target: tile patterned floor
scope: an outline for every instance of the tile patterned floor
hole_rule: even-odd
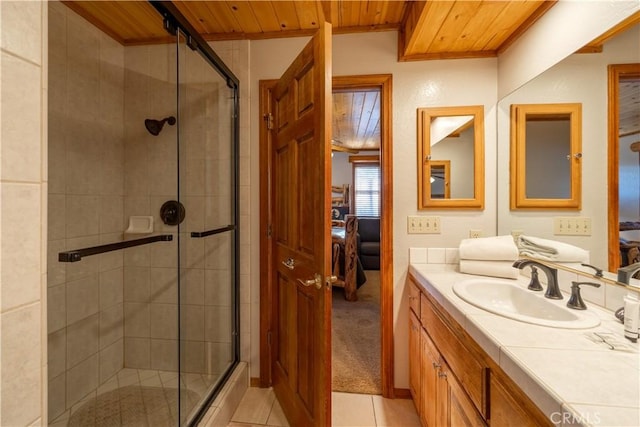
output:
[[[127,425],[160,427],[162,426],[176,426],[178,394],[178,373],[166,371],[123,369],[90,394],[52,422],[49,426],[62,427],[116,426]],[[215,376],[196,374],[184,374],[181,379],[184,402],[183,413],[195,406],[217,378]]]
[[[332,425],[338,427],[379,427],[383,426],[412,427],[420,427],[420,422],[411,400],[401,399],[385,399],[378,395],[352,394],[348,393],[332,392]],[[246,393],[227,427],[273,426],[280,427],[289,425],[276,398],[272,389],[249,388]]]

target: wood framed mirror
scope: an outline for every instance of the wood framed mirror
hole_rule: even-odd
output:
[[[418,115],[418,210],[435,209],[484,209],[484,106],[462,106],[460,107],[446,107],[418,108]]]
[[[565,103],[561,104],[512,104],[511,109],[510,184],[510,210],[525,209],[566,209],[579,210],[581,206],[581,171],[582,111],[580,103]]]

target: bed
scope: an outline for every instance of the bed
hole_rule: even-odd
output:
[[[343,287],[345,291],[345,299],[349,301],[357,301],[357,289],[366,282],[366,276],[358,256],[357,249],[357,242],[358,220],[355,215],[345,215],[344,226],[336,226],[332,224],[332,274],[338,278],[334,285],[337,287]]]

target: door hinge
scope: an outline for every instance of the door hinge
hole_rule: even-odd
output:
[[[267,238],[271,238],[272,236],[272,226],[270,223],[267,227]]]
[[[263,118],[265,121],[267,125],[267,129],[270,130],[274,129],[273,128],[273,117],[272,113],[266,113],[268,114],[264,114]]]

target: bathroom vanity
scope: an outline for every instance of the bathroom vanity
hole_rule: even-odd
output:
[[[460,425],[479,426],[534,426],[551,425],[640,426],[640,357],[637,345],[623,339],[623,327],[608,310],[589,303],[586,315],[599,318],[598,325],[590,328],[572,329],[537,325],[507,318],[479,308],[464,301],[454,291],[455,285],[480,277],[451,271],[432,271],[428,264],[412,264],[409,269],[408,289],[409,303],[410,391],[424,426]],[[511,281],[526,290],[528,278]],[[563,300],[550,302],[560,308],[566,304],[568,294]]]

